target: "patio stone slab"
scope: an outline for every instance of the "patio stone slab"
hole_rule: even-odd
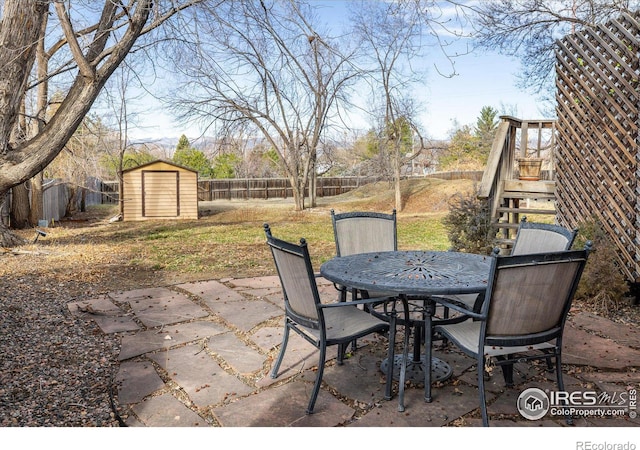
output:
[[[398,412],[398,400],[396,396],[390,401],[381,402],[379,407],[372,410],[358,420],[348,425],[356,427],[438,427],[446,425],[462,416],[479,408],[477,388],[462,386],[445,386],[433,390],[433,401],[429,403],[425,402],[423,389],[409,389],[405,391],[405,412]],[[488,393],[487,398],[492,399],[493,395]]]
[[[275,363],[279,350],[273,354],[267,372],[263,378],[257,381],[257,386],[264,387],[280,382],[294,376],[304,376],[306,369],[317,367],[319,355],[317,348],[312,345],[301,337],[296,332],[291,332],[289,338],[286,351],[278,372],[278,376],[275,380],[270,377],[271,369]],[[327,349],[326,360],[329,361],[337,357],[337,346],[332,346]],[[280,333],[279,341],[280,343],[282,338]],[[312,376],[315,378],[315,371]]]
[[[150,398],[132,407],[133,411],[137,417],[145,426],[150,427],[204,427],[209,426],[207,422],[170,394],[164,394],[160,396]]]
[[[161,330],[146,330],[133,335],[122,336],[121,348],[119,356],[119,360],[124,360],[150,352],[168,348],[191,341],[217,335],[228,331],[225,327],[219,324],[207,321],[198,321],[194,322],[186,323],[166,327]]]
[[[380,370],[380,363],[382,359],[377,348],[373,345],[360,346],[353,355],[344,361],[343,365],[334,364],[324,369],[323,381],[349,399],[356,400],[364,405],[373,404],[383,400],[385,391],[386,377]],[[315,372],[305,371],[303,378],[311,382],[315,380]]]
[[[591,313],[581,312],[572,316],[572,323],[576,326],[584,329],[598,332],[611,339],[619,344],[636,349],[640,349],[640,330],[623,324],[612,321],[603,317],[597,316]]]
[[[207,344],[207,348],[221,357],[235,371],[241,374],[245,375],[262,370],[267,357],[261,354],[241,340],[234,334],[230,332],[211,337]]]
[[[67,304],[70,312],[78,316],[94,321],[105,334],[139,330],[140,328],[136,322],[106,296],[102,296],[88,301],[75,302]]]
[[[280,288],[280,281],[278,275],[274,275],[268,276],[249,278],[237,279],[228,280],[228,283],[233,286],[239,288],[250,288],[254,289],[267,288]]]
[[[182,322],[194,319],[206,317],[210,314],[192,301],[186,295],[167,289],[151,289],[147,290],[142,290],[121,299],[128,302],[138,319],[147,327],[155,327]]]
[[[261,348],[265,352],[275,351],[282,342],[283,334],[284,330],[282,325],[277,327],[264,327],[257,329],[254,333],[250,335],[251,340]]]
[[[243,300],[230,302],[220,301],[212,302],[207,304],[212,310],[216,314],[223,318],[227,323],[232,324],[240,330],[244,332],[248,332],[264,321],[283,315],[283,310],[268,301],[262,300]]]
[[[622,372],[586,372],[581,374],[581,378],[596,383],[619,383],[629,385],[635,385],[640,389],[640,371],[626,371]]]
[[[244,295],[249,295],[256,298],[261,299],[273,299],[282,298],[282,290],[278,287],[265,287],[267,288],[249,289],[243,289],[239,291]]]
[[[266,390],[221,407],[212,408],[212,412],[223,427],[328,427],[337,426],[351,419],[355,411],[341,402],[328,392],[321,389],[312,415],[305,414],[311,391],[313,385],[303,382],[295,381]]]
[[[570,324],[565,329],[563,341],[563,363],[613,369],[623,369],[631,367],[640,367],[640,351],[623,346],[610,339],[605,339],[577,328]]]
[[[128,404],[137,403],[141,401],[146,397],[156,391],[161,389],[165,386],[163,381],[156,371],[152,363],[148,361],[125,361],[121,363],[116,379],[118,389],[118,399],[121,404]]]
[[[149,355],[149,358],[158,363],[179,386],[183,388],[195,405],[202,407],[219,404],[226,400],[235,398],[249,394],[253,389],[234,376],[228,373],[210,356],[198,345],[188,345],[183,347]]]
[[[206,281],[191,283],[179,284],[177,287],[185,290],[203,299],[207,306],[211,307],[210,302],[227,301],[239,301],[245,299],[242,295],[218,281],[214,280]]]

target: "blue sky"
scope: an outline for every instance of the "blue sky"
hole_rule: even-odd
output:
[[[446,78],[438,74],[434,69],[430,69],[424,88],[416,92],[418,102],[422,103],[424,111],[420,116],[420,121],[428,136],[435,139],[446,139],[450,132],[457,125],[474,125],[482,107],[490,106],[498,110],[501,114],[505,113],[524,119],[550,118],[543,113],[544,108],[532,94],[523,91],[515,86],[519,62],[504,56],[491,54],[482,56],[470,55],[461,56],[456,59],[456,70],[458,74],[451,78]],[[144,130],[135,131],[132,135],[138,138],[144,137],[161,138],[177,138],[185,132],[190,139],[196,138],[200,131],[195,129],[187,130],[158,108],[149,114],[149,120],[140,120],[146,125]],[[447,69],[446,61],[441,59],[443,70]]]
[[[519,69],[519,61],[496,53],[479,55],[470,54],[456,58],[456,71],[458,75],[448,79],[431,70],[425,87],[424,102],[427,111],[422,115],[423,125],[431,137],[440,139],[446,137],[457,121],[458,125],[474,124],[483,106],[491,106],[502,114],[507,114],[524,119],[532,119],[547,118],[543,112],[545,108],[533,95],[516,87],[516,76]]]
[[[427,67],[427,77],[424,87],[416,90],[416,99],[424,112],[420,116],[420,122],[428,137],[435,139],[446,139],[454,127],[475,123],[482,107],[490,106],[498,110],[500,114],[509,114],[524,119],[548,118],[533,95],[516,87],[516,75],[519,69],[519,61],[496,53],[478,54],[468,54],[455,58],[456,75],[451,78],[440,76],[434,66],[443,73],[451,73],[451,66],[439,48],[433,48],[423,64]],[[200,135],[200,130],[194,128],[188,129],[176,123],[160,107],[154,108],[148,119],[140,121],[146,125],[144,130],[132,130],[131,135],[135,138],[177,138],[184,133],[192,140]],[[323,11],[337,23],[346,17],[343,1],[322,1],[329,6]]]

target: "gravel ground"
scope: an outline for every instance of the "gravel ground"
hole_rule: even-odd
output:
[[[119,337],[102,333],[93,322],[80,320],[72,315],[67,308],[68,302],[94,298],[93,291],[86,292],[87,286],[81,282],[53,282],[49,276],[27,275],[16,278],[4,276],[0,281],[0,426],[73,426],[106,427],[119,426],[119,421],[112,409],[111,400],[113,385],[112,380],[118,368]]]

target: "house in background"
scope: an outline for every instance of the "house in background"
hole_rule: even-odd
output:
[[[130,169],[123,171],[123,220],[130,221],[172,219],[198,219],[198,172],[161,159]]]

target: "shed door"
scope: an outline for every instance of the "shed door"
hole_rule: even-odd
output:
[[[179,189],[179,171],[142,171],[142,217],[178,217],[180,214]]]

